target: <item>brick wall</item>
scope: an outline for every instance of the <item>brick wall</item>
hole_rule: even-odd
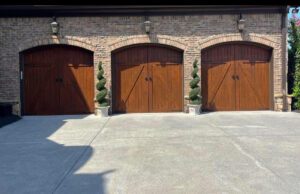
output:
[[[284,96],[283,86],[282,83],[286,83],[285,75],[282,74],[282,65],[285,61],[282,54],[286,51],[282,43],[283,38],[281,26],[281,14],[245,14],[245,30],[243,34],[239,33],[237,27],[237,20],[240,15],[196,15],[174,16],[150,16],[149,19],[152,23],[150,35],[145,34],[143,26],[144,17],[140,16],[120,17],[58,17],[57,20],[60,25],[60,32],[58,36],[52,36],[50,25],[52,18],[0,18],[0,24],[1,28],[0,35],[0,101],[20,101],[19,62],[19,52],[36,46],[48,44],[66,44],[78,46],[94,51],[94,64],[103,61],[107,80],[107,87],[110,88],[111,80],[111,51],[118,48],[132,44],[143,43],[159,43],[174,46],[184,50],[184,94],[188,95],[189,89],[190,73],[194,59],[198,59],[201,64],[200,55],[201,49],[218,43],[230,41],[250,41],[264,44],[273,48],[272,62],[273,70],[273,79],[272,94],[274,103],[273,107],[277,110],[283,110],[282,101],[279,96]],[[16,107],[17,112],[20,107]],[[95,65],[95,73],[97,70]]]

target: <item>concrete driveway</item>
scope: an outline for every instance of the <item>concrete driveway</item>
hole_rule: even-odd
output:
[[[51,116],[25,117],[21,120],[0,129],[0,194],[22,193],[35,194],[48,193],[77,194],[112,193],[140,194],[153,193],[289,193],[300,193],[300,113],[294,113],[268,112],[226,112],[208,113],[193,117],[183,113],[157,114],[134,114],[118,115],[108,118],[98,118],[92,115],[74,116]]]

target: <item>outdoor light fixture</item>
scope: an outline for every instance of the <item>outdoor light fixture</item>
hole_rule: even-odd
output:
[[[151,22],[148,20],[144,22],[145,30],[145,31],[147,34],[150,33]]]
[[[240,17],[238,21],[238,29],[241,33],[244,29],[245,27],[245,19],[242,18],[242,14],[240,14]]]
[[[57,22],[55,17],[53,17],[53,21],[51,23],[52,34],[57,35],[59,31],[59,24]]]

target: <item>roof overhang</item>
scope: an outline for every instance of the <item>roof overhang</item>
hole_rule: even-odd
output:
[[[252,13],[286,13],[288,10],[288,6],[284,5],[271,6],[267,5],[198,5],[83,5],[79,6],[63,5],[2,5],[0,8],[0,17],[40,17],[63,16],[86,16],[109,15],[165,15],[200,14],[229,14]]]

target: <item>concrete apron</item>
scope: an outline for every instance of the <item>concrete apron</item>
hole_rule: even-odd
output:
[[[158,113],[114,115],[108,118],[100,118],[93,115],[69,116],[26,117],[15,123],[0,129],[0,185],[1,193],[219,193],[223,192],[232,193],[297,193],[300,186],[300,120],[299,113],[264,112],[220,112],[210,113],[193,116],[183,113]]]

